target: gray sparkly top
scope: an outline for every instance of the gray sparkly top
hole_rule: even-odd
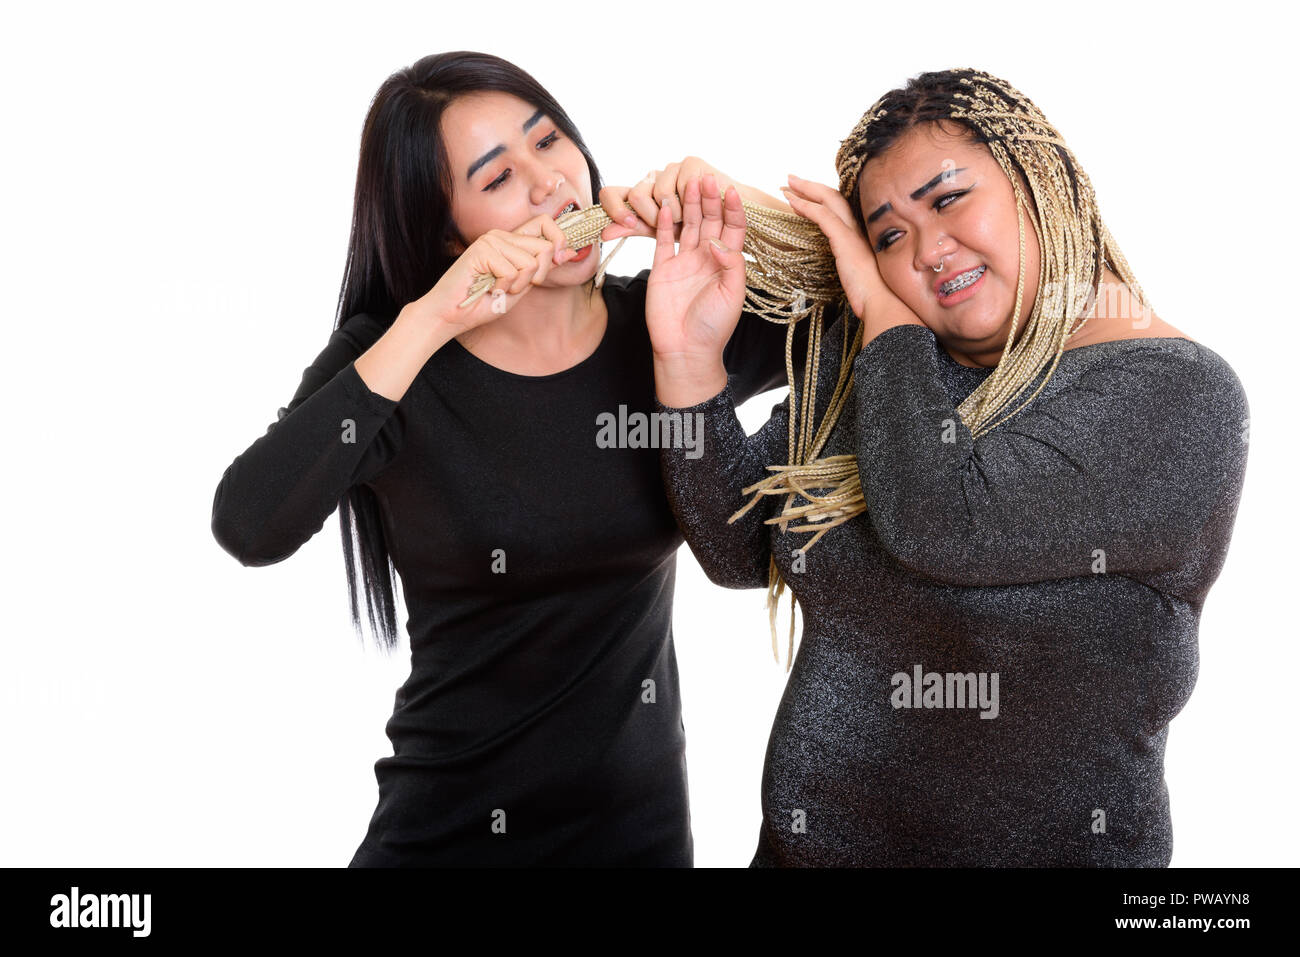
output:
[[[770,553],[802,607],[802,636],[770,736],[762,779],[763,819],[753,866],[1167,866],[1172,855],[1172,828],[1163,761],[1169,723],[1189,699],[1198,669],[1197,634],[1201,608],[1225,561],[1244,478],[1249,410],[1241,383],[1222,356],[1188,339],[1150,338],[1102,342],[1065,351],[1042,392],[1020,413],[974,441],[955,408],[992,370],[957,364],[924,325],[889,327],[854,357],[854,390],[822,454],[856,454],[867,511],[829,532],[800,558],[796,551],[811,535],[763,524],[780,509],[772,495],[731,525],[726,520],[749,499],[740,491],[788,460],[787,401],[752,438],[744,435],[730,388],[687,410],[704,415],[704,454],[673,448],[661,453],[666,490],[687,542],[712,582],[732,588],[766,588]],[[831,396],[849,315],[824,334],[817,419]],[[768,646],[768,622],[758,614],[734,627],[750,630],[756,655]],[[789,607],[784,602],[777,630],[783,647]]]

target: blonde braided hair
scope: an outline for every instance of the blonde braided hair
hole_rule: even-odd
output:
[[[1101,218],[1091,182],[1058,131],[1028,98],[1004,81],[982,71],[966,68],[920,74],[874,102],[841,145],[836,157],[841,189],[864,235],[858,180],[866,161],[889,147],[900,135],[918,125],[951,121],[965,128],[973,140],[986,145],[1011,182],[1017,201],[1020,264],[1014,311],[1007,345],[991,374],[961,402],[956,411],[975,439],[1019,413],[1046,385],[1058,363],[1075,318],[1092,310],[1107,265],[1120,277],[1146,311],[1151,307],[1126,259]],[[837,390],[814,436],[791,451],[789,465],[768,466],[774,474],[743,490],[754,497],[728,520],[734,523],[765,495],[785,496],[781,514],[765,521],[786,530],[816,532],[801,551],[811,548],[828,530],[866,511],[854,454],[817,458],[852,389],[852,358],[860,348],[864,326],[859,322],[850,345],[847,322]],[[1035,305],[1018,340],[1026,272],[1024,219],[1026,211],[1040,243],[1041,267]],[[775,625],[778,602],[786,585],[772,556],[769,567],[768,605],[774,657],[778,662]],[[800,429],[815,409],[816,366],[814,337],[810,335]],[[1043,382],[1013,411],[1001,413],[1047,369]],[[787,672],[793,659],[795,598],[792,594]],[[1016,173],[1026,181],[1034,202],[1027,202]],[[1081,266],[1090,278],[1086,286],[1073,278]],[[807,505],[791,507],[796,494],[807,500]],[[799,518],[805,523],[791,528],[788,523]],[[812,489],[832,490],[818,495]]]

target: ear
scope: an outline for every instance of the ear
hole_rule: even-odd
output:
[[[454,258],[458,257],[469,247],[462,241],[454,227],[449,227],[444,233],[443,244],[448,255]]]

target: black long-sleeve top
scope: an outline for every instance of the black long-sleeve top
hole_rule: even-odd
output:
[[[787,462],[787,401],[753,437],[738,425],[730,388],[686,411],[705,414],[707,455],[692,460],[674,449],[662,452],[666,488],[691,548],[712,581],[733,588],[765,587],[771,554],[802,608],[803,635],[771,733],[762,781],[763,821],[752,866],[1166,866],[1172,854],[1172,824],[1162,762],[1170,722],[1188,700],[1198,672],[1197,633],[1201,608],[1224,563],[1244,478],[1249,410],[1241,383],[1219,354],[1189,339],[1151,338],[1103,342],[1066,350],[1046,386],[1025,410],[974,440],[955,408],[992,370],[957,364],[924,325],[887,328],[853,358],[854,390],[822,454],[855,454],[867,511],[829,531],[796,562],[810,535],[763,523],[780,512],[779,497],[769,496],[733,524],[726,520],[749,499],[740,490],[769,474],[765,466]],[[826,332],[817,397],[820,416],[833,389],[847,316]],[[756,639],[768,629],[761,618],[751,623]]]
[[[644,314],[646,270],[634,278],[607,276],[602,290],[609,313],[605,335],[593,354],[570,369],[544,376],[519,376],[484,363],[453,340],[434,354],[399,402],[369,391],[353,363],[391,323],[363,313],[347,319],[304,373],[298,390],[275,423],[228,467],[215,492],[211,526],[218,543],[247,566],[283,561],[321,528],[349,487],[364,483],[378,495],[390,554],[403,585],[412,665],[386,729],[395,753],[376,762],[379,802],[350,866],[540,864],[691,865],[693,857],[678,677],[671,627],[676,551],[683,540],[665,498],[657,450],[635,418],[655,411],[651,349]],[[725,350],[730,389],[742,398],[785,383],[785,327],[746,314]],[[350,419],[353,442],[340,440]]]

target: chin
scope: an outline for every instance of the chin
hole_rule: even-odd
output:
[[[559,288],[583,285],[594,278],[599,267],[601,250],[597,244],[593,243],[587,258],[576,264],[570,263],[556,268],[548,275],[545,285]]]

